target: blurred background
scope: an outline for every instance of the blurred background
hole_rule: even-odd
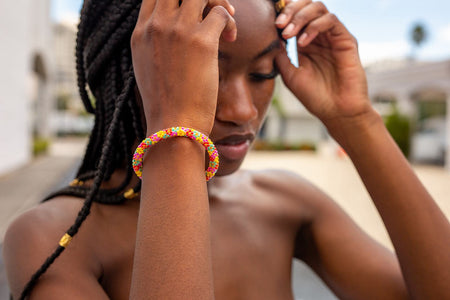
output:
[[[74,55],[78,15],[82,2],[78,0],[30,0],[12,1],[0,0],[0,250],[6,228],[15,217],[39,201],[49,191],[70,182],[80,161],[93,121],[93,117],[85,113],[78,95]],[[417,173],[446,214],[450,215],[450,96],[450,2],[437,0],[422,1],[416,0],[323,0],[329,9],[339,17],[358,40],[361,58],[367,72],[370,97],[375,107],[384,118],[387,127]],[[263,128],[244,166],[248,168],[287,168],[307,178],[331,195],[369,234],[388,247],[392,247],[378,215],[345,153],[328,135],[324,127],[306,111],[278,79],[273,101]],[[297,299],[335,299],[302,265],[296,263],[294,270],[294,288]],[[7,299],[6,279],[0,257],[0,299]],[[288,49],[295,62],[295,43],[291,43]]]

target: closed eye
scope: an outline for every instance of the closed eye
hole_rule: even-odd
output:
[[[252,80],[258,82],[274,79],[279,73],[277,69],[275,67],[272,72],[268,73],[250,73],[249,75]]]

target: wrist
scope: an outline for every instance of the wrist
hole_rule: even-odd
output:
[[[205,160],[205,149],[198,142],[182,137],[176,137],[164,140],[163,140],[147,150],[143,158],[143,174],[150,169],[156,169],[160,168],[159,172],[166,174],[173,173],[168,176],[170,179],[175,173],[185,172],[185,170],[190,170],[190,172],[199,172],[199,174],[204,174]]]
[[[190,128],[180,127],[172,127],[157,132],[143,140],[137,148],[133,156],[133,168],[137,176],[141,178],[143,170],[143,159],[147,151],[155,145],[168,140],[171,140],[176,137],[184,137],[202,145],[207,150],[209,157],[209,163],[205,173],[207,182],[216,174],[219,164],[219,159],[217,150],[211,140],[205,135],[200,132]]]
[[[147,125],[146,136],[149,136],[161,130],[168,129],[166,128],[181,127],[190,128],[195,130],[207,136],[211,133],[213,121],[211,124],[207,124],[207,122],[198,122],[201,120],[194,120],[186,118],[184,119],[177,119],[173,121],[167,120],[157,122],[155,121],[150,122]]]
[[[371,106],[368,110],[355,116],[349,117],[336,118],[328,121],[325,125],[330,135],[347,151],[351,149],[355,143],[360,144],[372,133],[376,130],[384,127],[384,123],[382,117]]]

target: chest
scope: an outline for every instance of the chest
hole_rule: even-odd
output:
[[[291,266],[294,236],[289,230],[284,230],[283,224],[256,211],[249,210],[243,207],[230,205],[226,207],[212,207],[211,212],[211,238],[214,282],[216,299],[292,299],[291,284]],[[109,258],[105,264],[104,275],[100,282],[111,299],[128,299],[132,273],[135,232],[129,232],[127,241],[121,240],[114,249],[109,249]]]
[[[291,299],[291,265],[293,249],[293,236],[279,224],[273,224],[274,220],[267,218],[262,214],[236,211],[230,214],[226,214],[212,210],[211,215],[211,233],[213,268],[216,299]]]

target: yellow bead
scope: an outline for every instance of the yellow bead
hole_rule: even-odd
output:
[[[61,239],[59,243],[60,246],[65,248],[69,245],[72,240],[72,236],[70,236],[70,235],[66,233]]]

